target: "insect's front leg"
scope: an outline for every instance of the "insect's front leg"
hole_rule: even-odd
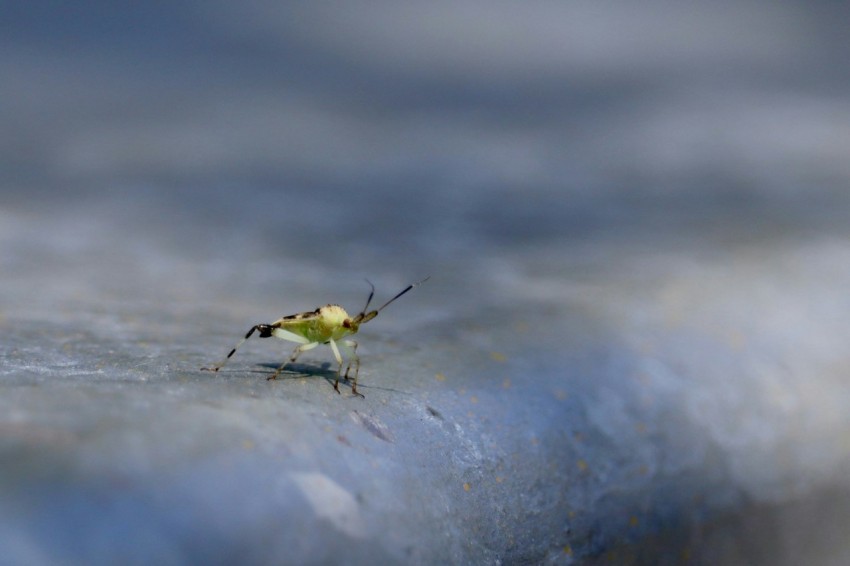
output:
[[[336,378],[334,384],[334,388],[337,393],[340,393],[339,388],[339,381],[343,363],[343,359],[336,343],[332,338],[328,342],[331,348],[336,360],[338,363],[338,368]]]
[[[356,370],[352,381],[352,391],[354,394],[358,394],[356,389],[357,381],[359,375],[360,363],[360,359],[356,352],[357,351],[358,343],[353,340],[346,340],[341,342],[341,344],[346,352],[346,356],[348,359],[348,363],[344,377],[347,381],[349,378],[349,373],[353,362]]]

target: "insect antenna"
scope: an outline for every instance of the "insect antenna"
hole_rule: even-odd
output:
[[[361,314],[365,314],[368,309],[369,306],[374,295],[375,289],[374,284],[373,286],[372,282],[367,279],[366,278],[366,282],[370,285],[371,289],[370,293],[368,297],[365,305],[361,312]]]
[[[375,315],[390,304],[414,288],[420,285],[430,279],[430,276],[410,285],[380,307],[374,311]]]
[[[412,289],[428,280],[430,276],[418,282],[411,284],[377,309],[367,312],[366,309],[368,306],[374,292],[374,286],[363,312],[357,315],[352,322],[357,325],[370,321],[377,316],[379,312],[391,303]]]

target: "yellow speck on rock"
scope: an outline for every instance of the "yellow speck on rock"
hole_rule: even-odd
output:
[[[499,362],[501,363],[506,361],[508,357],[504,354],[500,352],[491,352],[491,357],[494,361]]]
[[[463,486],[464,491],[469,492],[471,488],[471,485],[468,483],[464,483]]]
[[[436,380],[441,382],[446,380],[446,376],[442,373],[437,373],[435,376]]]
[[[589,466],[588,464],[585,460],[581,459],[582,460],[578,460],[577,465],[578,469],[582,472],[588,471],[587,470]]]
[[[730,348],[736,351],[740,351],[744,349],[747,344],[747,338],[745,334],[741,331],[737,329],[733,329],[728,331],[725,337],[727,343]]]

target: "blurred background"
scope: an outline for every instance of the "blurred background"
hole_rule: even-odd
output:
[[[252,324],[338,300],[355,311],[366,297],[365,276],[377,283],[380,299],[429,274],[430,282],[382,315],[383,332],[400,340],[395,355],[416,344],[453,369],[471,352],[514,363],[504,377],[576,402],[576,412],[557,412],[551,427],[575,430],[580,422],[610,439],[598,456],[607,472],[592,484],[569,488],[608,493],[623,480],[615,462],[629,462],[657,481],[719,461],[711,482],[683,494],[674,507],[711,485],[741,536],[706,550],[716,539],[703,532],[690,543],[727,563],[768,563],[784,557],[847,560],[847,544],[850,396],[846,342],[850,283],[850,47],[847,10],[843,3],[747,0],[705,2],[477,1],[296,3],[267,0],[199,2],[8,2],[0,12],[0,321],[6,337],[6,385],[96,370],[93,352],[56,357],[54,343],[39,344],[52,327],[67,339],[106,340],[118,352],[141,337],[157,348],[135,352],[116,373],[157,379],[156,359],[179,352],[192,367],[218,357]],[[600,556],[615,543],[586,534],[585,556]],[[612,518],[601,512],[584,523],[587,534]],[[41,418],[24,402],[20,419]]]
[[[36,301],[9,301],[26,309],[54,308],[76,290],[96,288],[121,303],[129,285],[176,270],[165,289],[138,289],[159,301],[185,284],[191,297],[228,277],[238,277],[250,291],[271,281],[337,272],[356,281],[386,270],[397,284],[422,274],[475,264],[473,279],[483,283],[545,269],[555,280],[581,265],[577,255],[566,256],[566,246],[611,242],[623,246],[693,251],[729,247],[754,238],[772,241],[845,231],[850,123],[845,9],[837,3],[737,1],[681,5],[675,2],[439,2],[402,6],[392,2],[309,4],[254,0],[235,6],[229,2],[11,2],[2,13],[0,181],[2,241],[23,246],[2,256],[4,272],[40,276],[44,264],[80,272],[49,285]],[[106,275],[85,266],[85,257],[124,262]]]
[[[228,2],[13,2],[4,7],[2,21],[2,97],[0,165],[6,238],[13,237],[29,211],[55,212],[60,224],[45,232],[72,245],[92,236],[89,218],[108,223],[110,238],[122,238],[121,229],[135,230],[123,253],[148,245],[180,252],[191,244],[197,259],[229,259],[275,249],[281,261],[318,264],[371,273],[389,255],[415,258],[403,271],[434,261],[475,257],[582,240],[652,238],[664,245],[686,238],[730,238],[771,221],[780,237],[807,224],[842,228],[848,175],[848,49],[845,9],[838,3],[736,1],[711,3],[629,2],[439,2],[402,6],[392,2],[308,4],[270,1]],[[123,202],[125,207],[102,218],[104,202]]]

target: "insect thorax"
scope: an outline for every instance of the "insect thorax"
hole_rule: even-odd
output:
[[[350,319],[349,315],[341,306],[330,304],[319,308],[319,323],[325,330],[332,333],[336,338],[350,333],[350,330],[344,326],[345,321]]]
[[[341,306],[330,304],[319,308],[319,315],[328,326],[338,326],[342,325],[345,319],[349,318],[348,314]]]

